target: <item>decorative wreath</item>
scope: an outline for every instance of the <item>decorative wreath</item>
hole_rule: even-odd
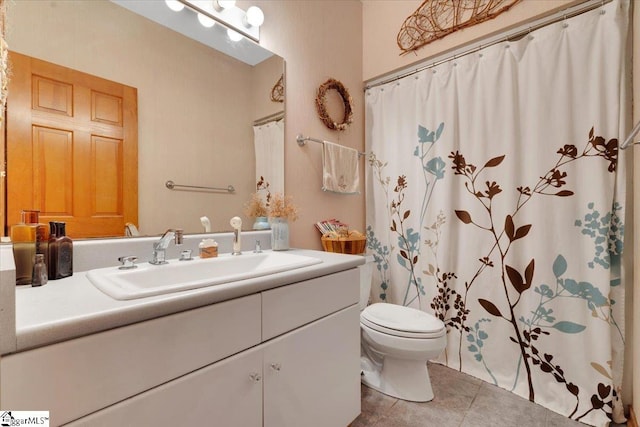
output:
[[[353,110],[352,112],[352,99],[348,91],[342,83],[336,79],[330,78],[318,88],[318,92],[316,100],[316,106],[319,117],[322,121],[329,129],[343,131],[352,123]],[[330,90],[336,90],[341,97],[344,105],[344,115],[342,122],[338,123],[331,118],[328,113],[325,106],[326,98],[326,93]]]

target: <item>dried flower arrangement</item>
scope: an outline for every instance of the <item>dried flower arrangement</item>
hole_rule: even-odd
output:
[[[244,214],[250,218],[267,217],[269,213],[269,206],[271,199],[271,194],[269,189],[270,183],[261,175],[256,184],[256,192],[251,195],[251,199],[244,204]]]
[[[269,216],[273,218],[285,218],[291,221],[295,221],[298,217],[298,208],[293,204],[293,200],[292,196],[286,196],[281,193],[276,193],[272,195],[270,205],[268,208],[269,212]]]
[[[330,78],[318,88],[318,93],[316,99],[316,106],[318,114],[323,123],[330,129],[342,131],[347,129],[347,128],[353,121],[352,99],[346,87],[338,80]],[[325,106],[326,98],[326,94],[328,90],[336,90],[341,97],[344,105],[344,114],[342,122],[338,123],[331,118],[328,113]]]
[[[245,203],[244,208],[244,212],[247,217],[251,218],[264,217],[268,216],[269,211],[267,206],[264,201],[261,195],[257,193],[253,193],[250,200]]]

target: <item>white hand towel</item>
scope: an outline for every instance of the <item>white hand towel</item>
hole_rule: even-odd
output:
[[[333,192],[345,194],[359,194],[359,159],[357,150],[337,144],[323,141],[323,190]]]

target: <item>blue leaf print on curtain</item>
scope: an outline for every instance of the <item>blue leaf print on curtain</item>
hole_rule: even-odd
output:
[[[443,161],[441,157],[436,157],[427,162],[426,167],[427,171],[432,174],[437,178],[435,179],[440,179],[444,178],[444,172],[446,165],[444,161]]]
[[[411,210],[403,208],[405,193],[410,184],[405,175],[399,175],[395,181],[395,187],[391,188],[392,177],[384,176],[383,170],[388,163],[379,160],[373,151],[369,157],[369,164],[373,170],[375,179],[382,188],[386,197],[386,204],[390,225],[389,230],[396,235],[398,245],[396,255],[397,264],[407,271],[408,275],[402,305],[409,305],[416,301],[421,308],[421,296],[425,295],[425,291],[422,281],[421,273],[417,266],[420,260],[421,246],[420,232],[414,227],[409,225],[414,221]],[[419,125],[417,134],[418,144],[414,150],[413,155],[419,158],[422,166],[425,187],[418,221],[418,225],[423,224],[430,200],[435,188],[435,184],[445,176],[446,164],[440,156],[430,157],[429,153],[442,134],[444,129],[443,121],[435,131],[431,131],[423,126]],[[390,284],[388,276],[389,261],[391,254],[395,252],[395,248],[383,246],[371,227],[368,227],[367,247],[375,252],[374,258],[382,280],[380,298],[386,301],[386,292]],[[437,242],[430,241],[429,246],[434,254],[437,250]],[[436,222],[441,225],[445,220],[444,214],[440,213]],[[415,290],[415,296],[410,296],[411,290]]]
[[[603,216],[595,209],[593,201],[586,206],[591,212],[586,214],[582,220],[579,219],[575,221],[575,225],[582,228],[582,233],[594,239],[595,249],[595,254],[593,260],[587,264],[591,269],[597,264],[606,269],[619,267],[623,250],[623,245],[624,225],[619,215],[622,207],[618,202],[614,202],[611,212]],[[613,287],[619,284],[619,279],[616,283],[612,283]]]

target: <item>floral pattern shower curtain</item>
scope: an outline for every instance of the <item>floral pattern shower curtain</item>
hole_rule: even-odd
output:
[[[377,265],[372,292],[375,300],[416,307],[436,315],[446,324],[448,344],[439,361],[525,397],[568,417],[597,426],[607,425],[611,417],[623,421],[620,396],[624,342],[624,272],[622,262],[626,168],[617,142],[628,127],[626,52],[629,2],[616,0],[598,9],[536,31],[515,42],[501,43],[392,83],[368,89],[366,96],[367,150],[370,154],[367,172],[367,246]]]

